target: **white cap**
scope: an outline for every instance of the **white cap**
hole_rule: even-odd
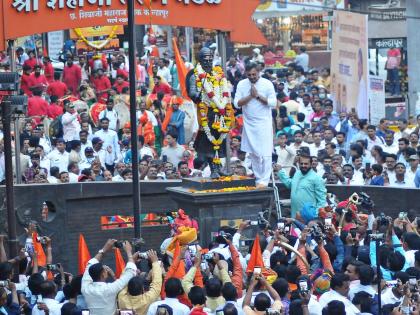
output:
[[[253,51],[255,54],[260,54],[260,49],[258,48],[254,48]]]

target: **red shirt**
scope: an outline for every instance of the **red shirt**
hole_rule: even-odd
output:
[[[111,89],[111,85],[110,81],[107,76],[102,75],[101,77],[92,77],[92,82],[95,88],[96,92],[98,96],[98,102],[105,103],[108,97],[108,93],[106,90],[107,90]]]
[[[64,68],[63,71],[63,81],[66,85],[68,89],[72,91],[72,94],[77,96],[78,94],[78,90],[81,80],[81,70],[80,66],[73,64],[70,68],[67,64]]]
[[[48,102],[43,99],[42,97],[38,96],[33,96],[28,99],[28,116],[47,116],[48,114]],[[38,117],[35,118],[36,125],[37,123],[38,125],[41,121],[42,120]]]
[[[117,76],[119,75],[123,75],[125,79],[128,79],[128,76],[129,74],[126,70],[118,68],[116,72]]]
[[[54,69],[51,63],[52,62],[47,62],[49,63],[44,64],[44,74],[47,79],[48,83],[52,82],[54,79]]]
[[[48,82],[45,76],[41,74],[37,77],[36,75],[35,77],[35,73],[32,73],[30,76],[29,88],[31,88],[35,86],[40,86],[45,85],[43,86],[48,86]]]
[[[165,94],[170,94],[172,93],[172,89],[171,88],[168,84],[162,83],[158,84],[160,85],[155,85],[153,89],[152,94],[156,94],[160,92],[164,93]]]
[[[56,104],[50,104],[48,107],[48,117],[52,119],[54,119],[59,116],[63,114],[63,108],[60,106]]]
[[[123,81],[122,84],[114,83],[113,87],[117,89],[118,94],[121,94],[124,87],[129,87],[129,82],[125,81]]]
[[[54,81],[48,86],[47,90],[47,94],[51,96],[56,96],[59,98],[63,97],[67,92],[67,85],[60,81]]]
[[[28,96],[32,96],[32,91],[29,89],[31,81],[31,76],[24,73],[23,73],[21,77],[21,89],[24,93],[24,94]]]
[[[38,62],[36,58],[30,58],[26,60],[23,65],[24,66],[26,65],[31,67],[32,71],[34,67],[37,63]]]

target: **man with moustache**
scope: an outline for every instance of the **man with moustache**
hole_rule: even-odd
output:
[[[291,214],[294,219],[297,212],[301,211],[305,205],[311,205],[316,209],[326,206],[326,194],[327,192],[324,180],[311,168],[312,158],[306,155],[301,155],[299,158],[299,168],[294,174],[293,179],[289,177],[279,164],[274,165],[274,170],[277,172],[280,179],[288,189],[291,189]]]

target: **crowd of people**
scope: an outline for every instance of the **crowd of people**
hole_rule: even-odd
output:
[[[66,315],[124,315],[128,314],[167,315],[221,315],[259,314],[284,315],[338,315],[368,314],[419,315],[420,255],[420,223],[415,211],[399,214],[397,218],[388,217],[377,211],[367,195],[363,202],[357,206],[351,198],[331,207],[324,207],[318,214],[311,217],[302,213],[297,219],[283,218],[270,222],[262,217],[257,221],[242,221],[237,228],[222,226],[209,244],[200,244],[200,228],[195,220],[179,210],[168,226],[170,232],[159,248],[144,251],[143,245],[111,239],[89,259],[79,251],[79,275],[75,271],[78,266],[65,266],[52,257],[53,239],[38,235],[36,221],[28,225],[26,241],[17,257],[8,259],[4,246],[5,237],[0,235],[0,313],[6,315],[29,314]],[[103,262],[105,256],[122,251],[126,257],[117,259],[115,272]]]
[[[412,122],[402,119],[393,122],[383,118],[377,126],[371,124],[365,119],[359,119],[354,109],[337,113],[330,92],[331,79],[328,67],[319,71],[308,69],[309,57],[304,49],[281,70],[265,69],[264,58],[259,49],[254,49],[252,57],[233,56],[228,60],[226,75],[229,81],[232,99],[235,103],[235,126],[231,131],[231,172],[236,175],[258,176],[259,170],[252,162],[254,154],[244,148],[249,147],[250,133],[260,135],[262,128],[246,132],[246,145],[242,138],[246,112],[241,104],[246,104],[248,91],[237,93],[237,87],[241,79],[246,90],[249,74],[246,70],[247,63],[254,63],[255,82],[268,79],[273,84],[276,100],[266,99],[271,110],[273,128],[264,133],[264,139],[270,139],[266,132],[273,133],[274,145],[252,145],[257,151],[264,147],[264,182],[268,181],[272,162],[278,163],[291,177],[298,168],[299,155],[311,156],[311,168],[329,184],[350,185],[371,185],[414,188],[420,186],[418,143],[419,139],[420,121]],[[22,93],[29,97],[28,114],[21,127],[19,159],[22,179],[26,183],[58,183],[94,181],[130,181],[132,176],[131,165],[128,74],[129,68],[125,51],[120,51],[107,57],[98,53],[92,57],[67,55],[62,74],[55,72],[48,57],[39,58],[33,51],[26,52],[20,47],[17,51],[17,61],[22,67],[20,87]],[[178,96],[180,87],[176,65],[173,57],[166,52],[162,58],[151,56],[139,58],[137,64],[137,135],[139,147],[140,178],[144,180],[172,179],[210,175],[210,169],[206,160],[199,157],[194,149],[194,140],[199,128],[195,106],[191,101]],[[5,178],[4,158],[0,158],[0,182]],[[220,58],[214,58],[214,64],[220,63]],[[186,62],[187,70],[194,66]],[[257,104],[262,99],[254,99]],[[1,144],[0,155],[4,151]],[[266,118],[264,124],[270,124]]]

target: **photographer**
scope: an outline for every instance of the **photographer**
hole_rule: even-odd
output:
[[[158,257],[155,251],[151,250],[147,252],[147,256],[152,268],[150,272],[152,280],[148,290],[145,290],[147,277],[143,276],[136,276],[130,279],[127,286],[118,294],[118,304],[120,309],[130,309],[135,310],[137,314],[145,314],[150,304],[159,299],[162,286],[162,271]]]
[[[107,283],[108,276],[112,273],[111,269],[100,262],[106,253],[112,251],[117,241],[113,239],[109,239],[101,250],[99,250],[95,257],[89,261],[84,273],[82,280],[82,293],[85,299],[91,315],[97,315],[112,314],[117,310],[116,299],[118,294],[128,283],[130,279],[136,275],[137,268],[134,262],[137,257],[136,253],[133,257],[131,244],[126,240],[123,244],[123,248],[127,255],[128,262],[120,278],[111,283]]]
[[[261,274],[253,274],[247,291],[243,303],[243,310],[246,315],[252,315],[273,314],[270,312],[274,312],[274,314],[281,314],[282,307],[282,303],[279,295]],[[253,292],[258,283],[268,291],[270,298],[266,293],[260,293],[255,297],[254,302],[254,308],[251,308],[251,301]],[[271,302],[270,297],[274,302]]]

